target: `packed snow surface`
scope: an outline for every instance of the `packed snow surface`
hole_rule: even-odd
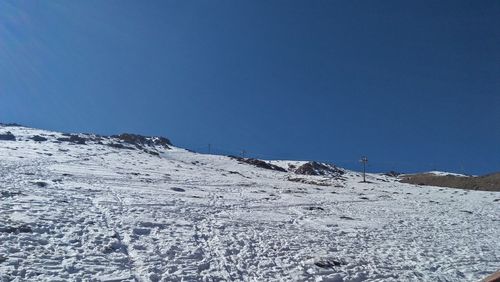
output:
[[[433,174],[439,176],[448,176],[465,177],[471,177],[468,175],[455,173],[439,171],[430,171],[429,174]]]
[[[289,281],[474,281],[498,270],[500,245],[499,193],[416,186],[397,182],[395,178],[374,174],[367,175],[370,183],[360,183],[362,176],[350,170],[340,177],[307,176],[258,168],[227,157],[194,153],[178,148],[150,148],[143,150],[108,146],[110,139],[88,141],[84,144],[55,140],[63,136],[59,133],[19,127],[0,127],[0,134],[10,130],[17,141],[0,140],[0,281]],[[31,139],[36,134],[49,140],[37,142]],[[291,162],[281,162],[285,170]]]

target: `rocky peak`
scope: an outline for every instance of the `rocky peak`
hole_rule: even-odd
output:
[[[344,171],[334,165],[326,164],[313,161],[304,164],[297,168],[295,171],[296,174],[309,175],[318,175],[327,176],[325,175],[334,176],[339,176],[344,174]]]

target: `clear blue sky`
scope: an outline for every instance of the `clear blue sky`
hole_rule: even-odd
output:
[[[177,145],[204,151],[210,142],[221,152],[235,153],[244,148],[253,156],[267,158],[328,160],[347,167],[360,168],[356,162],[363,153],[370,158],[370,170],[418,171],[436,169],[479,174],[500,170],[500,0],[402,1],[201,1],[32,1],[0,1],[0,121],[21,123],[29,126],[62,131],[110,134],[125,132],[167,136]]]

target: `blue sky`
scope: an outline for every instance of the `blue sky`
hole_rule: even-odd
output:
[[[29,126],[64,131],[109,134],[125,132],[168,136],[176,145],[203,151],[210,142],[217,152],[237,154],[243,148],[252,156],[265,158],[326,160],[351,168],[359,168],[357,161],[364,153],[370,159],[370,171],[420,171],[434,169],[480,174],[500,170],[500,12],[500,2],[495,0],[472,1],[158,1],[0,1],[0,121],[21,123]]]

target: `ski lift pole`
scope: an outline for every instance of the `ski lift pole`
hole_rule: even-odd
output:
[[[366,164],[368,161],[367,157],[365,156],[363,156],[360,161],[362,164],[363,162],[363,182],[366,182]]]

